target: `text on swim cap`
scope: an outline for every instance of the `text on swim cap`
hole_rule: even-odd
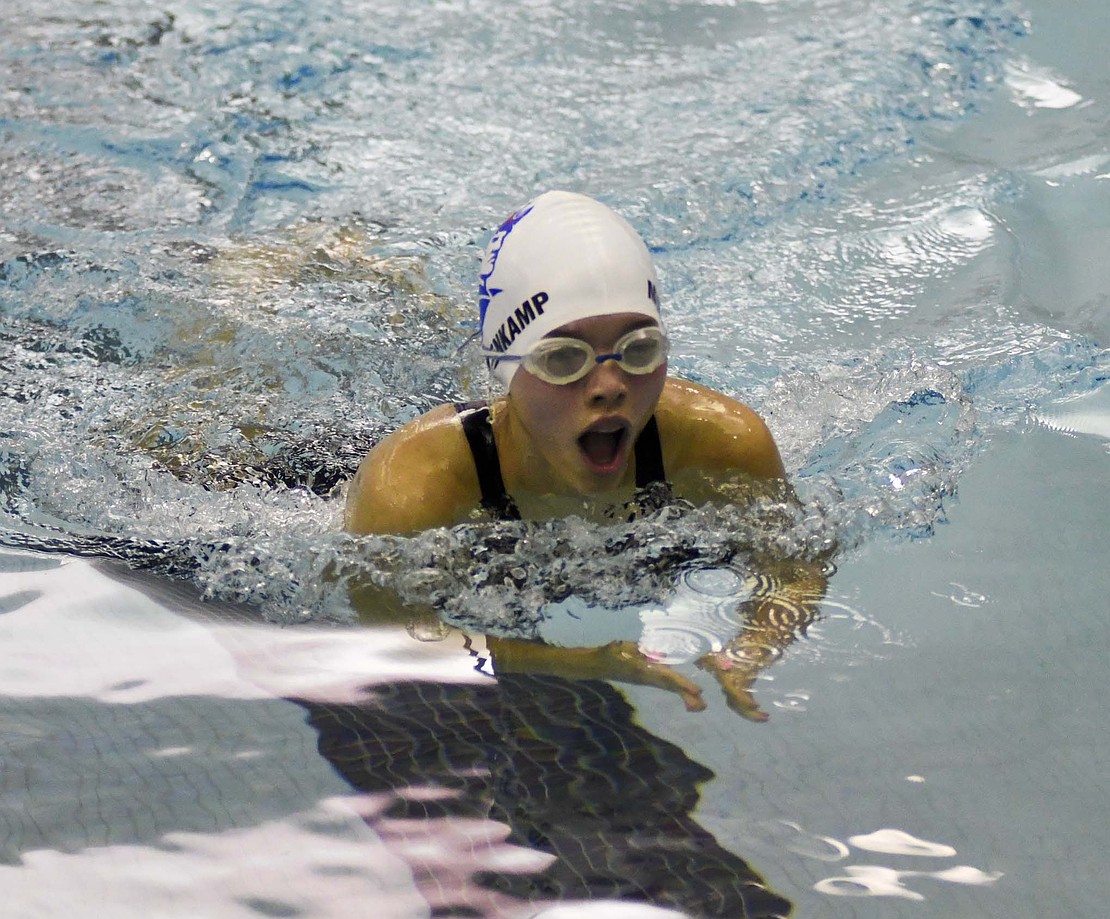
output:
[[[525,301],[508,316],[495,333],[490,343],[490,349],[502,353],[507,351],[517,336],[535,319],[544,313],[544,305],[549,301],[549,295],[541,290]]]

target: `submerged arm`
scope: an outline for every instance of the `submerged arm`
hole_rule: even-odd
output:
[[[506,672],[555,675],[572,679],[606,679],[656,687],[674,692],[680,696],[688,711],[699,711],[705,708],[700,689],[695,683],[666,665],[650,661],[632,641],[615,641],[599,647],[584,647],[568,648],[548,645],[535,640],[487,637],[487,643],[493,656],[497,672]]]
[[[634,642],[618,641],[598,647],[560,647],[529,639],[488,636],[484,639],[493,659],[495,672],[554,675],[570,679],[607,679],[657,687],[679,694],[688,710],[697,711],[705,707],[699,686],[666,665],[653,662],[644,656]],[[403,626],[416,640],[441,640],[458,631],[442,622],[431,606],[404,603],[392,590],[367,583],[353,587],[350,592],[351,602],[363,624]]]
[[[697,711],[705,707],[699,686],[666,665],[653,662],[644,656],[634,642],[619,641],[598,647],[560,647],[529,639],[488,636],[484,639],[494,661],[495,672],[554,675],[570,679],[607,679],[656,687],[679,694],[688,710]],[[392,590],[367,582],[352,585],[349,595],[351,603],[363,624],[402,626],[417,640],[441,640],[458,631],[444,623],[430,605],[406,603]]]
[[[810,563],[774,563],[765,567],[757,593],[743,605],[745,627],[723,650],[708,654],[698,661],[698,666],[714,675],[721,686],[731,708],[749,720],[766,721],[769,716],[759,708],[750,689],[760,672],[780,657],[788,646],[807,629],[817,616],[827,583],[826,575],[820,566]]]

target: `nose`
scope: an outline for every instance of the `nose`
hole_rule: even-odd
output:
[[[600,363],[585,377],[586,393],[589,403],[594,406],[614,407],[620,404],[627,394],[627,376],[621,368],[618,361],[610,359]]]

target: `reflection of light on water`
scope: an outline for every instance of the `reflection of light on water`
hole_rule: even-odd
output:
[[[745,599],[750,596],[753,585],[752,579],[746,579],[730,569],[720,568],[699,568],[685,573],[683,579],[690,589],[705,596],[714,597],[731,598],[735,600]]]
[[[865,612],[830,594],[822,600],[821,620],[807,630],[807,635],[812,639],[821,639],[819,653],[837,650],[824,641],[829,629],[820,627],[822,622],[828,625],[847,625],[851,632],[859,632],[866,629],[876,633],[882,646],[906,646],[908,641]],[[862,647],[857,646],[852,649],[854,654],[863,655],[867,653]]]
[[[169,747],[151,751],[146,751],[148,755],[154,758],[169,758],[188,755],[193,752],[191,747]]]
[[[1070,436],[1089,435],[1110,440],[1110,386],[1104,385],[1096,390],[1056,401],[1033,413],[1033,420],[1047,429]]]
[[[963,885],[982,886],[992,884],[1002,876],[1001,872],[986,873],[969,866],[957,866],[948,870],[935,872],[905,871],[877,866],[847,866],[847,876],[825,879],[814,885],[815,889],[824,894],[835,896],[879,896],[897,897],[918,901],[926,899],[923,895],[904,886],[902,880],[908,878],[929,878]]]
[[[950,586],[956,589],[948,594],[930,590],[931,595],[949,600],[956,605],[971,608],[978,608],[989,602],[989,598],[985,595],[971,590],[963,585],[956,582],[950,582]]]
[[[743,628],[743,605],[760,588],[759,578],[721,567],[691,569],[679,580],[671,597],[664,604],[647,606],[638,613],[643,627],[638,647],[652,660],[672,665],[690,662],[705,654],[722,650]],[[858,643],[844,644],[844,624],[852,634],[865,629],[878,635],[880,645],[903,645],[903,640],[876,620],[843,600],[831,595],[821,601],[819,618],[805,627],[807,641],[796,646],[791,654],[793,659],[818,660],[830,655],[868,657],[874,655]],[[780,708],[803,712],[810,695],[800,690],[785,694],[773,704]]]
[[[456,790],[415,783],[396,789],[396,795],[348,795],[349,788],[317,751],[318,737],[288,698],[338,705],[363,703],[377,685],[409,680],[459,684],[486,682],[456,643],[415,643],[399,629],[277,628],[229,619],[230,611],[207,607],[195,620],[178,613],[200,609],[182,596],[171,595],[172,608],[111,580],[85,560],[67,559],[63,580],[53,559],[0,551],[0,597],[12,589],[37,596],[4,616],[5,652],[24,667],[0,666],[0,696],[37,706],[44,701],[79,730],[80,751],[62,766],[17,747],[9,766],[30,777],[26,790],[30,809],[8,808],[15,821],[9,841],[21,845],[19,865],[0,865],[0,887],[19,915],[143,917],[238,919],[268,915],[415,917],[468,898],[485,914],[521,918],[471,879],[479,870],[540,871],[553,856],[508,842],[509,826],[491,820],[466,818],[402,819],[388,813],[395,801],[424,802],[458,794]],[[77,853],[56,851],[58,835],[91,841]],[[41,728],[31,720],[15,726],[31,742]],[[41,832],[32,821],[46,811],[52,815]],[[68,788],[63,777],[78,776]]]
[[[1090,175],[1104,168],[1110,160],[1110,155],[1102,154],[1095,154],[1053,165],[1037,170],[1031,174],[1049,180],[1060,180]],[[1096,179],[1104,177],[1095,174]],[[1056,184],[1051,181],[1048,184]]]
[[[737,610],[751,596],[757,580],[723,568],[703,568],[687,572],[677,584],[674,596],[663,606],[646,608],[639,613],[643,628],[639,644],[641,651],[652,660],[667,664],[687,663],[707,653],[721,651],[743,626],[743,621]]]
[[[40,915],[137,917],[155,915],[172,919],[202,916],[212,919],[246,919],[263,915],[309,915],[323,919],[362,915],[371,902],[375,916],[417,916],[428,908],[413,883],[409,867],[383,844],[342,798],[322,800],[314,809],[274,822],[212,834],[173,832],[161,837],[158,845],[108,845],[67,853],[46,849],[23,853],[20,866],[0,866],[0,881],[7,900]]]
[[[956,855],[956,850],[950,846],[918,839],[903,831],[895,829],[882,829],[869,834],[849,837],[848,842],[855,847],[869,851],[888,854],[911,855],[930,857],[948,857]]]
[[[772,704],[776,707],[780,709],[798,712],[803,712],[807,710],[805,703],[809,701],[811,695],[807,692],[788,692],[780,699],[773,700]]]
[[[1058,82],[1049,71],[1026,62],[1021,63],[1007,62],[1004,66],[1006,84],[1014,93],[1021,104],[1040,108],[1059,109],[1072,107],[1082,102],[1082,96]]]
[[[956,849],[946,844],[919,839],[900,829],[883,828],[870,833],[849,836],[846,843],[831,837],[812,833],[793,821],[784,820],[769,828],[776,835],[788,834],[782,840],[783,847],[798,854],[826,862],[835,862],[850,858],[853,849],[882,854],[932,859],[949,858],[956,856]],[[971,866],[959,865],[937,870],[898,869],[879,865],[846,865],[843,874],[819,880],[813,887],[817,892],[832,896],[873,897],[896,897],[918,901],[926,897],[902,883],[907,879],[922,878],[969,886],[983,886],[992,884],[1003,876],[1001,872],[986,872]],[[912,781],[921,777],[907,777]]]
[[[767,828],[777,836],[783,836],[783,830],[789,831],[780,844],[785,848],[797,854],[827,862],[836,862],[850,855],[848,845],[832,837],[813,834],[806,830],[798,823],[784,820]]]
[[[272,629],[255,623],[220,620],[212,609],[210,621],[197,621],[169,612],[137,591],[122,588],[81,559],[68,559],[64,587],[56,577],[56,569],[20,570],[18,560],[33,557],[7,551],[0,556],[0,594],[13,588],[34,588],[39,599],[4,615],[6,654],[22,665],[0,668],[0,694],[14,698],[89,698],[120,706],[178,697],[211,697],[246,700],[286,696],[343,702],[364,699],[366,685],[402,679],[433,679],[463,683],[482,682],[487,678],[475,672],[470,657],[458,647],[462,637],[440,643],[414,642],[399,630],[355,628]],[[150,752],[163,759],[186,755],[187,747],[168,745]]]

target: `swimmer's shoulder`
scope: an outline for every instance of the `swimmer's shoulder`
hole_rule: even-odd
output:
[[[770,430],[762,418],[750,407],[724,394],[693,382],[668,376],[656,411],[667,472],[736,470],[763,479],[782,479],[785,474],[781,457]]]
[[[404,425],[381,440],[364,458],[348,490],[344,527],[352,533],[410,533],[458,522],[478,503],[480,496],[474,464],[455,406],[448,404],[437,407]]]

